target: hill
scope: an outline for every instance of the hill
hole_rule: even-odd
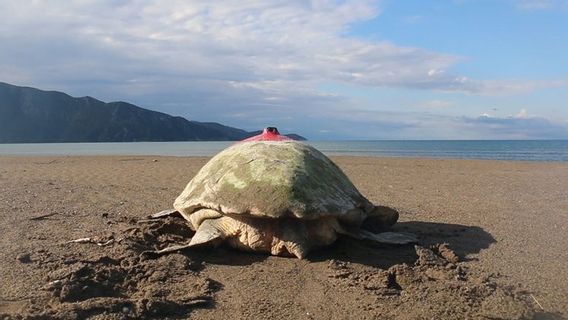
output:
[[[44,91],[33,88],[16,86],[0,82],[0,143],[80,142],[123,142],[146,141],[208,141],[239,140],[252,136],[251,132],[217,123],[192,121],[163,113],[142,108],[126,102],[114,102],[106,103],[91,97],[76,98],[58,91]]]

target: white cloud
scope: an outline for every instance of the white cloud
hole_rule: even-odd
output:
[[[455,106],[455,103],[452,101],[443,100],[439,100],[435,99],[436,100],[430,100],[425,102],[420,106],[427,108],[434,109],[438,109],[449,108]]]
[[[460,119],[463,123],[464,129],[472,132],[476,132],[481,138],[498,139],[549,139],[568,138],[568,122],[564,121],[529,115],[525,109],[522,109],[517,115],[505,117],[496,117],[485,114],[476,118],[464,117]]]
[[[476,80],[463,76],[459,76],[447,80],[446,84],[437,88],[432,88],[432,89],[444,92],[459,92],[467,94],[491,96],[499,96],[519,94],[529,93],[535,90],[549,88],[553,88],[568,87],[568,80],[484,80]]]
[[[334,133],[354,139],[480,139],[568,139],[568,122],[564,121],[535,116],[523,116],[522,111],[520,116],[498,117],[485,114],[477,117],[451,116],[434,113],[418,112],[353,111],[343,113],[339,112],[333,115],[334,119],[328,120],[328,124],[336,124]]]
[[[461,58],[456,56],[432,52],[418,48],[398,46],[387,42],[362,40],[346,36],[345,32],[352,24],[376,17],[380,13],[376,1],[357,0],[347,1],[320,0],[311,2],[301,1],[151,1],[131,0],[113,1],[31,1],[13,0],[0,3],[0,40],[2,64],[15,66],[33,82],[40,84],[68,84],[72,81],[87,82],[120,82],[122,89],[130,88],[135,91],[141,82],[162,85],[187,81],[213,80],[259,87],[271,82],[282,83],[285,89],[313,87],[320,81],[337,81],[366,86],[383,86],[432,89],[480,94],[528,89],[531,85],[523,83],[504,83],[477,81],[454,75],[449,71]]]
[[[523,108],[519,112],[515,117],[515,118],[520,119],[525,119],[529,118],[529,116],[527,110]]]

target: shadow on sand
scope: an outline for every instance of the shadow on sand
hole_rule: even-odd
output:
[[[487,248],[496,241],[490,234],[479,227],[462,225],[413,221],[397,223],[391,230],[397,232],[406,232],[418,235],[420,246],[427,246],[440,243],[447,243],[462,260],[470,260],[469,255],[478,253],[483,249]],[[417,258],[413,245],[395,246],[382,246],[345,237],[340,237],[333,246],[315,251],[307,258],[311,261],[320,261],[332,259],[353,262],[385,269],[397,264],[404,263],[412,264]]]
[[[307,261],[324,261],[332,259],[351,262],[387,269],[394,265],[402,263],[412,264],[416,261],[417,256],[413,245],[393,246],[379,245],[342,236],[333,245],[312,251],[307,257]],[[413,221],[397,223],[391,230],[397,232],[406,232],[418,235],[420,246],[427,246],[440,243],[448,243],[451,249],[464,261],[470,260],[469,255],[478,253],[483,249],[487,248],[496,241],[490,234],[479,227],[462,225]],[[196,250],[186,251],[185,254],[189,254],[191,258],[208,263],[223,265],[239,265],[243,266],[262,261],[268,258],[268,254],[260,253],[252,253],[239,251],[224,246],[215,249],[207,248]]]

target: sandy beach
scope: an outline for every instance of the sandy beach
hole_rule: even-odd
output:
[[[420,240],[419,247],[378,247],[343,238],[332,246],[313,253],[303,260],[246,253],[224,248],[186,252],[160,257],[142,256],[140,252],[191,238],[191,233],[180,218],[173,217],[155,222],[145,220],[148,215],[171,207],[174,200],[208,158],[114,156],[110,157],[0,157],[0,319],[62,319],[83,318],[104,319],[149,318],[167,315],[172,318],[217,319],[445,319],[564,319],[568,314],[568,164],[469,160],[446,160],[393,158],[333,157],[362,193],[374,203],[396,208],[401,214],[395,230],[416,233]],[[444,259],[444,250],[453,250],[460,260]]]

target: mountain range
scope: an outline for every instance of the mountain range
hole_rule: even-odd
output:
[[[107,103],[88,96],[77,98],[58,91],[45,91],[34,88],[16,86],[0,82],[0,143],[28,143],[93,142],[124,142],[147,141],[209,141],[240,140],[255,135],[258,131],[252,132],[212,122],[191,121],[184,118],[142,108],[126,102],[113,102]],[[287,136],[297,140],[306,139],[294,133]]]

